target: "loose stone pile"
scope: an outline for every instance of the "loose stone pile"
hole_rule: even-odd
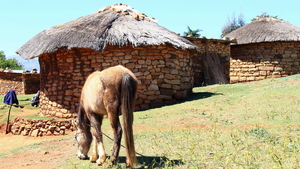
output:
[[[74,125],[72,120],[61,120],[57,121],[53,119],[49,120],[42,119],[36,120],[38,119],[30,119],[17,117],[13,120],[11,124],[9,124],[9,131],[16,135],[31,136],[36,137],[40,136],[53,135],[65,135],[67,130],[71,131],[75,131]]]

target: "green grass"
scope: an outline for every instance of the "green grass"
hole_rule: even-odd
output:
[[[135,138],[136,151],[145,156],[144,158],[138,157],[139,164],[147,168],[300,168],[300,94],[300,75],[289,76],[289,77],[273,79],[268,79],[256,82],[221,85],[214,85],[203,87],[194,88],[194,94],[189,100],[176,104],[148,110],[135,112],[134,132]],[[88,161],[80,161],[76,157],[72,157],[65,163],[60,166],[60,168],[97,168],[96,164],[91,163]],[[104,137],[106,151],[110,156],[110,150],[112,146],[112,142]],[[111,131],[107,119],[104,122],[104,132],[112,137]],[[122,158],[121,163],[111,168],[126,168]],[[121,157],[126,156],[123,148],[120,154]],[[152,161],[154,157],[160,160]]]
[[[190,99],[176,104],[148,110],[135,112],[134,131],[136,151],[146,157],[138,156],[139,166],[146,168],[230,168],[238,169],[241,168],[300,168],[300,83],[300,75],[296,75],[283,78],[269,79],[255,82],[221,85],[214,85],[203,87],[194,88],[194,94]],[[58,168],[71,168],[75,169],[84,168],[106,168],[108,163],[101,167],[96,166],[96,164],[79,160],[75,155],[65,160],[67,162],[60,164]],[[120,158],[120,163],[110,168],[125,168],[124,160],[125,154],[125,150],[121,147]],[[103,132],[112,137],[112,133],[108,120],[105,119],[103,125]],[[112,147],[112,142],[104,136],[104,142],[107,154],[110,155],[110,151]]]

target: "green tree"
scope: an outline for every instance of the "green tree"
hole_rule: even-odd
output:
[[[199,38],[201,35],[199,32],[203,31],[200,29],[192,30],[188,25],[187,27],[188,31],[186,32],[184,32],[184,36],[188,37]]]
[[[252,21],[259,20],[257,19],[269,18],[273,18],[278,19],[278,16],[272,16],[266,13],[267,12],[262,12],[262,14],[261,15],[257,15],[256,17],[251,20]]]
[[[23,65],[20,63],[14,58],[10,59],[6,59],[5,55],[3,51],[0,51],[0,68],[4,68],[2,69],[8,68],[14,70],[21,70],[23,69]]]
[[[242,14],[239,15],[237,19],[234,13],[233,14],[231,18],[229,16],[227,21],[224,25],[222,29],[222,33],[221,35],[222,39],[224,37],[231,32],[245,25],[246,23]]]

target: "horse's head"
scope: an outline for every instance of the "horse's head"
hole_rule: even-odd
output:
[[[72,122],[75,129],[75,139],[77,143],[78,150],[77,155],[79,159],[87,159],[88,157],[87,155],[90,148],[90,147],[92,140],[92,136],[89,130],[82,130],[76,122]]]

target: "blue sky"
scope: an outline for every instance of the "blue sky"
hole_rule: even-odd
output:
[[[59,24],[61,24],[95,12],[100,8],[120,2],[131,6],[140,12],[157,19],[159,24],[177,33],[182,33],[187,30],[187,25],[194,29],[202,29],[201,35],[208,37],[220,38],[221,30],[227,19],[235,13],[236,17],[242,13],[245,20],[248,24],[252,18],[266,11],[270,15],[277,16],[295,25],[300,26],[300,0],[210,0],[151,0],[147,1],[125,0],[121,1],[101,0],[27,0],[0,0],[0,4],[1,8],[0,13],[0,50],[4,51],[7,57],[14,55],[17,49],[31,38],[43,30]]]

